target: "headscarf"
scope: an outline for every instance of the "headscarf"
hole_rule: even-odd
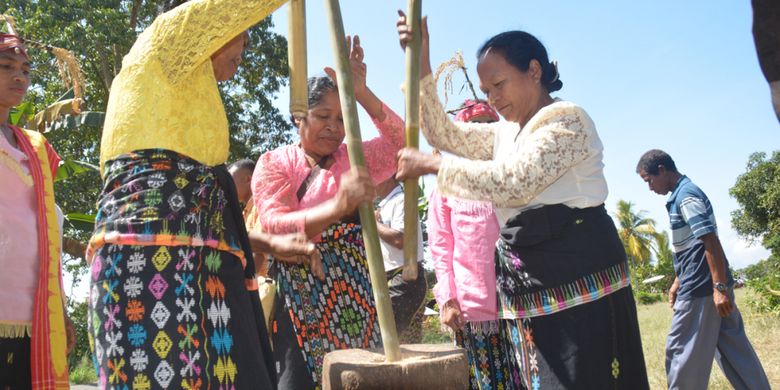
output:
[[[468,122],[478,117],[487,117],[491,119],[489,122],[495,122],[499,120],[498,114],[485,102],[477,100],[467,99],[464,103],[462,109],[455,115],[455,121],[464,122]]]
[[[0,34],[0,52],[12,50],[17,54],[21,54],[26,58],[28,58],[26,47],[23,40],[18,35],[12,34]]]

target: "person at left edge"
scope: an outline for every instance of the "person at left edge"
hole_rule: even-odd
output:
[[[67,355],[75,343],[75,333],[73,324],[65,313],[61,276],[61,244],[53,184],[60,158],[40,132],[25,130],[7,123],[10,110],[21,103],[30,85],[31,65],[22,39],[14,34],[0,34],[0,172],[0,182],[3,186],[0,196],[0,277],[0,389],[69,389]]]

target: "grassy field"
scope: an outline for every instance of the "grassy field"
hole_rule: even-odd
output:
[[[739,289],[736,293],[736,298],[745,323],[747,333],[761,361],[773,388],[780,388],[780,352],[780,317],[755,313],[747,303],[746,298],[750,291],[746,289]],[[651,389],[666,389],[666,382],[664,363],[665,356],[664,351],[666,338],[671,322],[671,310],[666,303],[658,303],[650,305],[643,305],[637,306],[645,358]],[[426,317],[423,329],[423,343],[450,343],[450,338],[448,334],[441,331],[437,315]],[[71,373],[71,382],[76,383],[94,383],[96,379],[91,363],[85,359],[80,366],[73,369]],[[710,379],[709,389],[731,389],[730,385],[717,365],[713,363],[713,367]]]
[[[774,388],[780,387],[780,354],[776,351],[780,350],[780,319],[775,316],[762,314],[753,312],[746,301],[746,295],[751,293],[745,288],[736,290],[736,300],[744,321],[747,334],[758,355],[769,378],[770,385]],[[652,389],[666,389],[666,381],[664,364],[665,358],[664,348],[666,340],[666,336],[670,326],[672,312],[667,303],[658,303],[651,305],[638,305],[638,313],[643,346],[650,384]],[[712,390],[732,388],[717,364],[713,363],[713,367],[708,388]]]
[[[780,388],[780,329],[780,318],[770,315],[763,315],[752,311],[746,300],[746,295],[751,293],[746,289],[738,289],[736,293],[736,299],[745,323],[746,331],[756,351],[769,378],[770,383],[773,388]],[[664,349],[667,335],[671,322],[672,312],[667,303],[658,303],[650,305],[638,305],[638,312],[644,352],[651,389],[666,389],[666,380],[664,364],[665,358]],[[423,343],[449,342],[449,337],[439,330],[438,316],[430,316],[426,318]],[[717,365],[714,362],[710,379],[709,390],[732,388]]]

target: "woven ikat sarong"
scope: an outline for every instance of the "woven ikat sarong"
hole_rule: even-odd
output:
[[[283,313],[290,316],[293,329],[281,329],[274,325],[276,332],[294,332],[308,370],[306,374],[310,375],[316,387],[320,387],[324,355],[332,350],[354,348],[373,348],[382,346],[370,278],[365,257],[365,250],[359,225],[352,223],[334,224],[323,232],[317,248],[322,256],[326,279],[323,283],[313,275],[308,267],[275,262],[272,271],[279,287],[280,303],[284,305]]]
[[[214,389],[273,388],[272,377],[268,372],[260,340],[259,318],[246,285],[237,230],[227,220],[231,205],[216,170],[170,151],[149,150],[137,152],[106,162],[106,183],[99,201],[99,212],[92,244],[89,308],[89,336],[101,388],[124,389]]]

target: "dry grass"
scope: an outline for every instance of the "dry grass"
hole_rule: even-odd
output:
[[[773,388],[780,388],[780,352],[780,318],[770,315],[755,313],[747,303],[746,296],[751,292],[747,289],[738,289],[736,293],[736,299],[745,324],[747,334],[756,351],[769,378],[769,382]],[[645,358],[651,389],[666,389],[666,380],[664,364],[665,358],[664,348],[671,321],[672,313],[666,302],[649,305],[638,305],[638,314]],[[434,316],[426,318],[426,323],[424,327],[423,342],[428,343],[449,342],[449,337],[439,330],[438,317]],[[732,388],[718,366],[714,362],[709,385],[711,390]]]
[[[651,305],[638,305],[638,314],[645,358],[651,389],[666,389],[666,380],[664,364],[665,358],[664,349],[667,335],[671,322],[672,312],[667,303],[658,303]],[[759,357],[773,387],[780,387],[780,356],[777,352],[780,348],[780,320],[776,316],[754,313],[744,297],[751,292],[746,289],[738,289],[736,293],[736,299],[745,324],[746,331]],[[732,389],[732,387],[714,362],[708,389]]]

